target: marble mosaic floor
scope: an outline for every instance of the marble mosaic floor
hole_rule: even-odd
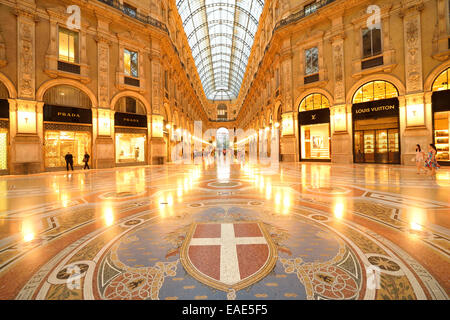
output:
[[[415,168],[398,166],[313,164],[309,163],[283,164],[277,167],[232,164],[221,162],[217,165],[172,165],[51,173],[19,177],[0,177],[0,299],[286,299],[448,299],[450,288],[450,170],[445,168],[438,172],[436,179],[416,174]]]

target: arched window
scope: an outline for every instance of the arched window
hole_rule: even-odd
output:
[[[436,79],[433,84],[432,89],[432,91],[437,91],[450,90],[449,79],[450,68],[448,68],[440,74]]]
[[[123,97],[118,100],[115,106],[115,110],[118,112],[124,113],[128,113],[146,115],[146,110],[144,104],[139,100],[133,97],[132,97],[126,96],[128,97]]]
[[[90,109],[92,105],[89,96],[79,89],[68,85],[61,85],[50,88],[46,91],[44,95],[44,100],[45,104],[49,105],[82,108]]]
[[[299,112],[307,111],[312,110],[318,109],[329,108],[330,106],[329,100],[323,95],[318,93],[314,93],[309,95],[304,98],[300,104],[299,108]]]
[[[397,89],[394,85],[389,82],[385,81],[372,81],[365,84],[358,89],[355,94],[353,98],[353,104],[361,103],[392,98],[398,97],[399,94]]]

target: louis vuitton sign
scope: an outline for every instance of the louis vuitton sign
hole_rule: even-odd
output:
[[[61,122],[65,123],[86,124],[92,124],[92,111],[89,109],[78,108],[72,107],[67,107],[48,105],[44,105],[44,122]]]
[[[387,99],[368,102],[356,104],[353,105],[352,110],[353,115],[353,119],[361,119],[374,118],[387,117],[398,116],[399,112],[399,101],[396,97],[392,99]]]
[[[116,112],[115,115],[115,126],[129,127],[133,127],[146,128],[147,126],[147,117],[144,115],[125,113]]]
[[[330,121],[330,109],[328,108],[322,108],[324,109],[319,109],[301,112],[299,114],[299,124],[302,125],[309,125],[314,124],[329,123]]]

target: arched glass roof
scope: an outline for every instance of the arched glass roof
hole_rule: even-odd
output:
[[[264,4],[264,0],[178,0],[177,5],[201,81],[207,98],[211,100],[231,100],[237,98],[241,87],[260,17]]]

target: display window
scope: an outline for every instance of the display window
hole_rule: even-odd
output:
[[[80,166],[84,165],[83,160],[85,152],[91,155],[91,132],[63,131],[53,131],[47,130],[45,133],[45,166],[49,168],[56,167],[66,167],[65,156],[69,151],[73,156],[74,162],[74,166]]]
[[[116,163],[130,163],[145,162],[145,149],[147,137],[146,134],[119,133],[118,133],[116,135]]]
[[[325,124],[306,125],[301,126],[301,145],[302,159],[330,159],[330,127],[329,122]]]
[[[354,144],[355,163],[400,163],[400,157],[398,119],[397,117],[391,117],[387,118],[360,120],[355,121]]]
[[[299,124],[301,159],[299,160],[323,160],[328,161],[331,159],[330,136],[330,104],[328,99],[323,95],[316,92],[305,97],[301,102],[299,108]]]
[[[8,135],[8,131],[9,130],[0,128],[0,170],[7,170],[7,163]]]
[[[437,150],[436,158],[438,161],[442,161],[450,163],[449,150],[449,141],[450,119],[450,111],[443,112],[434,112],[434,139]]]
[[[433,112],[433,139],[437,150],[436,159],[443,165],[450,165],[449,147],[450,117],[450,84],[449,86],[450,69],[445,69],[436,79],[433,84],[432,106]]]

